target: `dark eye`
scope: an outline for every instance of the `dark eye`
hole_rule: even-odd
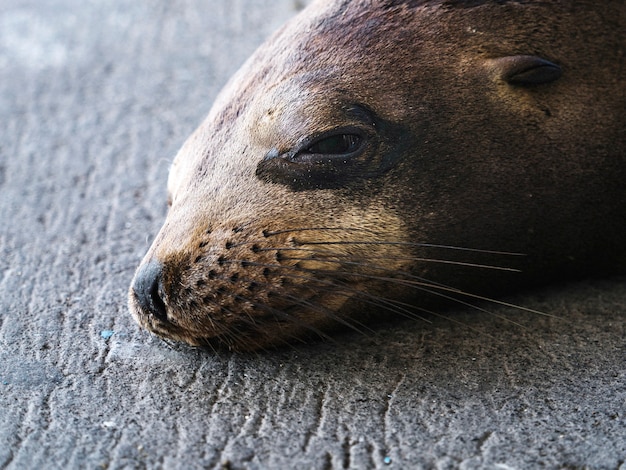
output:
[[[411,134],[407,129],[393,122],[384,120],[367,107],[355,104],[347,104],[340,109],[346,114],[346,126],[322,129],[294,139],[291,149],[271,148],[257,165],[256,177],[263,182],[284,185],[295,191],[344,188],[375,178],[390,170],[405,153],[408,142],[412,143]]]
[[[547,60],[537,56],[521,55],[509,56],[494,59],[490,62],[502,79],[512,85],[521,86],[530,86],[544,84],[555,81],[560,78],[562,74],[562,70],[560,66]]]
[[[339,134],[324,138],[314,143],[301,153],[324,155],[345,155],[355,152],[360,146],[362,140],[361,137],[355,134]]]

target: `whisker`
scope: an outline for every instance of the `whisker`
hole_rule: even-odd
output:
[[[216,356],[220,357],[219,351],[218,350],[208,338],[199,338],[198,340],[204,348],[209,348],[213,354],[218,355]]]
[[[378,302],[385,300],[383,298],[369,294],[364,291],[346,286],[345,283],[338,283],[337,280],[321,279],[315,277],[309,276],[289,274],[289,279],[298,279],[308,281],[313,281],[319,284],[329,287],[333,287],[341,289],[343,292],[336,290],[332,293],[347,293],[370,297]],[[316,273],[314,272],[321,272],[317,270],[309,270],[293,266],[283,266],[279,264],[270,264],[249,262],[249,265],[263,267],[289,269],[295,271]],[[408,312],[413,319],[417,318],[426,322],[430,322],[428,320],[422,317],[416,316],[414,312]],[[230,260],[226,262],[236,263],[239,261],[234,260]],[[383,306],[379,303],[375,303],[376,306]],[[423,310],[418,307],[413,307],[419,310]],[[336,271],[328,271],[328,273],[333,273]],[[366,325],[360,325],[368,329]],[[432,287],[437,287],[433,283]],[[373,302],[366,302],[371,304]],[[271,285],[269,282],[267,285]]]
[[[236,315],[231,310],[221,305],[216,301],[212,299],[205,297],[202,300],[202,301],[210,304],[215,306],[219,309],[224,311],[232,315]],[[207,318],[209,320],[212,329],[216,330],[218,329],[215,324],[213,320],[209,315]]]
[[[206,346],[210,347],[212,351],[217,352],[212,341],[216,340],[226,345],[229,350],[237,349],[236,346],[239,345],[244,347],[249,346],[241,336],[231,327],[219,332],[214,338],[200,338],[200,341]],[[259,326],[253,317],[246,311],[247,318],[240,318],[239,321],[251,326],[253,329]],[[213,305],[234,316],[238,316],[231,310],[221,305],[214,300],[205,298],[204,301]],[[263,304],[255,302],[240,296],[235,297],[244,302],[249,302],[258,307],[270,307]],[[212,318],[208,315],[212,328],[216,329],[215,324]],[[295,335],[292,339],[296,339],[306,343]],[[279,339],[279,341],[290,344],[287,340]],[[255,342],[257,348],[262,346]],[[276,313],[280,311],[275,309]],[[280,312],[286,315],[284,312]]]
[[[355,320],[354,323],[349,322],[348,320],[337,315],[331,310],[320,305],[313,304],[305,299],[299,298],[291,295],[280,293],[279,296],[295,301],[295,305],[303,305],[312,310],[325,315],[337,322],[363,335],[367,335],[365,330],[369,330],[369,332],[374,333],[374,331],[362,323]],[[273,308],[265,304],[237,295],[234,297],[244,302],[249,302],[255,306],[267,309],[271,308],[273,313],[281,312],[284,317],[289,319],[294,320],[292,316],[278,309]],[[315,330],[302,321],[298,325],[306,327],[315,333],[328,340],[333,338],[317,330]],[[248,278],[243,277],[239,279],[243,282],[254,282],[259,285],[273,286],[268,282],[264,283]],[[313,280],[317,280],[311,276],[304,279]],[[228,278],[225,276],[219,277],[224,280]],[[332,281],[328,284],[333,285]]]
[[[322,338],[326,340],[332,340],[332,338],[325,333],[300,319],[281,310],[270,306],[264,303],[253,301],[244,297],[237,295],[233,296],[243,302],[249,302],[256,307],[261,308],[275,315],[276,316],[294,323],[314,333]]]
[[[488,250],[473,248],[439,244],[401,241],[361,240],[355,240],[349,241],[345,240],[315,241],[300,242],[296,240],[295,241],[304,245],[381,245],[444,249],[476,253],[521,257],[527,255],[523,253],[494,250]],[[352,228],[330,227],[306,227],[308,228],[287,229],[275,231],[264,230],[263,234],[265,238],[282,234],[295,232],[316,231],[354,231],[370,233],[376,235],[380,235],[376,232],[365,229]],[[263,239],[252,239],[238,243],[232,244],[231,247],[243,246],[253,244],[262,243]]]
[[[370,233],[373,234],[378,235],[378,233],[368,229],[352,227],[344,228],[346,227],[301,227],[303,228],[287,229],[275,231],[263,230],[263,236],[268,237],[288,233],[298,232],[313,231],[340,231],[344,232],[349,231]]]
[[[250,262],[249,265],[254,265],[262,267],[277,268],[304,272],[319,273],[335,276],[340,275],[344,275],[394,283],[401,285],[405,285],[431,294],[452,301],[495,315],[493,313],[454,297],[448,296],[440,292],[433,291],[430,289],[436,289],[449,292],[463,296],[477,299],[499,305],[517,309],[523,311],[553,318],[558,318],[557,316],[536,310],[530,308],[467,292],[406,273],[399,272],[410,279],[403,279],[381,276],[377,276],[354,272],[314,269],[310,269],[294,266],[285,266],[278,264],[267,264]],[[238,262],[240,261],[228,260],[226,262]],[[379,269],[387,269],[383,267]]]
[[[400,284],[414,287],[426,292],[481,310],[487,313],[492,313],[485,310],[450,296],[447,296],[440,292],[431,291],[430,289],[437,289],[480,300],[495,304],[512,308],[552,318],[558,318],[557,316],[526,307],[471,293],[458,289],[440,284],[430,283],[432,282],[414,281],[401,279],[367,275],[359,273],[348,273],[355,276],[390,282],[394,282]],[[329,271],[331,274],[333,271]]]
[[[527,256],[523,253],[509,252],[504,251],[488,250],[442,245],[422,243],[391,241],[351,241],[338,240],[334,241],[314,241],[302,243],[304,245],[382,245],[397,246],[418,247],[439,248],[469,252],[500,255],[511,256]]]
[[[418,261],[453,265],[457,266],[481,268],[510,272],[522,272],[518,269],[491,265],[487,265],[448,260],[444,260],[431,258],[411,257],[400,257],[398,258],[394,258],[394,261],[398,260],[407,261]],[[327,259],[292,257],[281,258],[285,260],[304,261],[309,261],[332,262],[343,264],[348,264],[367,267],[377,267],[378,265],[349,261]],[[368,259],[386,259],[388,258],[380,256],[382,257],[368,257]],[[329,256],[337,256],[334,254],[329,252]],[[380,269],[384,269],[381,266]]]
[[[413,319],[417,318],[428,323],[432,322],[406,309],[400,309],[397,305],[403,305],[440,318],[449,318],[431,310],[398,301],[378,297],[356,289],[352,289],[353,292],[360,296],[366,295],[374,299],[374,303],[366,301],[366,303],[381,307],[405,317]],[[525,329],[524,325],[510,319],[503,315],[493,312],[474,304],[438,292],[434,292],[425,287],[420,287],[419,290],[454,302],[468,307],[472,309],[486,313],[500,319],[508,322]],[[449,288],[460,295],[467,295],[462,291]],[[494,299],[486,298],[483,300],[495,302]],[[387,308],[383,304],[389,304],[394,308]],[[452,320],[458,324],[465,325],[463,322]],[[433,289],[439,286],[433,285]],[[518,306],[510,305],[515,308]]]
[[[357,320],[353,322],[348,321],[348,320],[337,315],[331,310],[320,305],[317,305],[303,299],[300,299],[294,296],[281,294],[282,297],[291,299],[296,301],[296,305],[304,305],[312,310],[327,316],[333,320],[362,335],[367,337],[368,333],[364,330],[368,330],[370,334],[376,332]],[[310,280],[315,280],[315,278],[310,278]]]
[[[558,316],[526,307],[491,298],[471,293],[450,287],[441,285],[432,285],[428,286],[423,286],[424,289],[430,287],[455,293],[468,297],[474,298],[480,300],[499,305],[539,315],[557,319],[559,318]],[[431,293],[435,294],[434,292]]]
[[[475,310],[483,312],[500,319],[515,325],[523,329],[527,329],[525,326],[501,314],[496,313],[479,306],[462,300],[457,298],[440,293],[431,291],[428,289],[421,289],[425,292],[427,292],[445,299],[450,300],[458,304],[463,305]],[[459,295],[467,295],[465,292],[459,291]],[[493,299],[485,299],[485,300],[493,302]]]
[[[299,279],[307,281],[313,281],[321,285],[338,288],[347,293],[370,297],[379,301],[383,301],[382,298],[369,294],[361,290],[346,286],[345,283],[338,283],[337,280],[325,279],[321,279],[310,276],[302,276],[290,274],[289,279]],[[279,264],[272,264],[249,262],[247,263],[252,266],[274,268],[290,269],[294,271],[311,272],[316,272],[312,270],[306,270],[293,266],[283,266]],[[334,314],[331,318],[338,321],[345,322],[345,320],[335,315],[332,311],[321,306],[318,306],[318,312],[321,307],[325,314]],[[303,299],[292,296],[281,294],[285,297],[295,300],[299,303],[303,303]],[[414,313],[410,312],[412,319],[416,318],[428,322],[426,318],[416,317]],[[360,322],[356,322],[362,327],[373,332],[375,332],[368,327]],[[238,260],[226,260],[225,263],[238,263]],[[258,284],[271,286],[271,283],[261,283],[254,281]],[[346,324],[344,325],[354,329],[354,325]],[[356,331],[364,335],[364,331],[356,330]],[[381,306],[381,303],[376,303],[375,306]],[[340,291],[333,291],[333,293],[340,293]],[[313,303],[308,306],[314,307]]]
[[[426,318],[417,314],[415,310],[423,312],[438,318],[441,318],[469,329],[479,334],[495,339],[495,337],[455,319],[437,312],[400,301],[392,300],[370,294],[364,291],[349,287],[342,283],[337,283],[330,281],[324,281],[314,277],[306,276],[297,276],[297,278],[313,281],[322,284],[338,287],[339,290],[332,292],[335,294],[348,296],[353,295],[363,302],[370,305],[381,308],[411,320],[419,320],[430,324],[432,322]],[[461,303],[465,305],[495,316],[510,322],[507,318],[473,305],[466,302]],[[334,315],[330,318],[337,320],[338,316]],[[359,333],[364,334],[360,330],[354,329]],[[370,331],[375,334],[376,332],[366,327]],[[447,297],[452,300],[458,300],[451,297]],[[295,297],[289,296],[288,297],[296,299]],[[365,297],[366,297],[372,300],[366,300]],[[517,323],[511,322],[517,325]]]
[[[368,275],[354,272],[318,269],[310,269],[297,266],[287,266],[275,263],[261,263],[246,260],[245,262],[247,266],[261,267],[266,268],[278,268],[287,270],[335,275],[343,275],[355,277],[368,277]],[[379,269],[384,270],[392,274],[397,274],[421,281],[428,285],[433,287],[437,285],[437,282],[428,280],[399,270],[394,270],[376,265],[372,265]],[[223,264],[238,264],[245,261],[235,259],[233,260],[223,260]],[[392,280],[396,278],[371,277],[380,280]],[[442,287],[448,287],[442,284],[441,284]],[[397,281],[401,281],[401,279],[396,279]],[[298,278],[297,276],[293,276],[291,277]]]
[[[373,306],[382,308],[393,313],[409,319],[423,321],[427,323],[432,323],[431,321],[411,310],[400,307],[394,301],[378,296],[357,289],[346,287],[340,288],[343,289],[335,292],[340,295],[344,294],[345,296],[352,295],[357,296],[359,300]],[[418,310],[430,313],[424,309],[407,304],[405,304],[414,310]],[[373,300],[365,300],[364,297],[367,297]],[[311,278],[311,280],[316,280],[315,278]]]
[[[405,306],[411,308],[417,309],[423,312],[428,314],[445,320],[467,328],[479,334],[484,335],[493,339],[497,339],[495,337],[484,332],[476,328],[470,326],[466,324],[461,321],[429,309],[418,307],[412,305],[401,301],[393,300],[389,302],[396,304]],[[416,317],[429,323],[433,323],[429,320],[425,319],[420,316]],[[484,311],[487,313],[492,313],[490,312]]]

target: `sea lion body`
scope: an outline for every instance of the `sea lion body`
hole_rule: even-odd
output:
[[[409,303],[418,309],[463,292],[486,295],[572,276],[623,272],[626,261],[623,239],[626,228],[626,6],[625,2],[384,0],[358,1],[315,1],[256,51],[220,94],[207,118],[183,146],[172,165],[168,185],[171,205],[165,223],[135,275],[130,291],[130,308],[138,323],[158,335],[195,344],[225,345],[236,349],[253,349],[282,343],[311,333],[320,334],[338,324],[358,325],[368,314],[409,314]]]

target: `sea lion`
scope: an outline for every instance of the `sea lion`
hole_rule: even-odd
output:
[[[135,275],[130,290],[130,310],[140,325],[159,336],[193,344],[244,350],[264,348],[313,334],[323,336],[337,324],[358,328],[369,315],[411,315],[446,298],[464,301],[567,277],[624,272],[626,220],[626,5],[623,1],[407,0],[339,0],[314,2],[259,48],[222,91],[205,121],[185,143],[173,162],[168,183],[170,209],[164,224]]]

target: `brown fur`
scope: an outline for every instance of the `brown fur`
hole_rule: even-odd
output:
[[[436,283],[482,295],[572,276],[624,271],[626,220],[626,81],[626,4],[621,1],[348,1],[315,2],[262,46],[226,86],[206,119],[175,158],[167,184],[172,204],[165,223],[144,261],[160,265],[159,294],[166,308],[166,319],[160,319],[137,302],[137,279],[130,293],[130,308],[139,323],[160,336],[195,344],[218,343],[239,349],[265,347],[344,323],[357,326],[367,311],[408,313],[407,301],[419,308],[452,293]],[[344,166],[309,166],[286,161],[302,141],[343,126],[358,128],[368,135],[364,153]],[[538,56],[561,67],[561,78],[532,86],[506,82],[514,67],[507,56]],[[522,270],[518,273],[466,266],[457,263],[498,265]],[[444,246],[525,254],[521,256],[451,249]]]

